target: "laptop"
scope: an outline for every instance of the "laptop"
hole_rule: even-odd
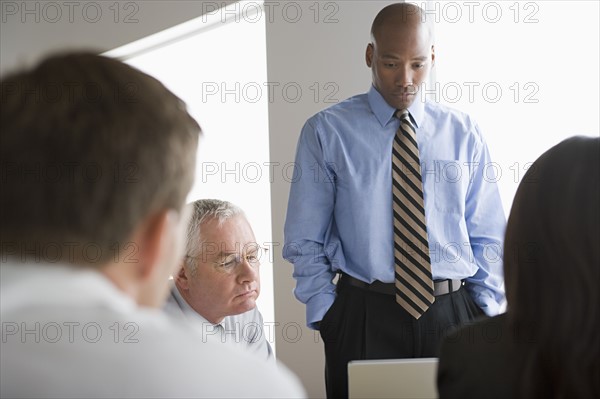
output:
[[[438,358],[418,358],[414,359],[367,360],[351,361],[348,365],[349,399],[364,398],[438,398],[436,378]]]

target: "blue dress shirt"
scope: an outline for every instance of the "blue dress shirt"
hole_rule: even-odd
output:
[[[393,116],[395,111],[374,88],[367,93],[355,96],[318,113],[305,123],[299,139],[284,231],[285,235],[284,258],[294,264],[294,277],[298,283],[294,293],[307,307],[307,324],[313,329],[335,300],[335,285],[332,281],[337,272],[341,271],[368,283],[378,280],[387,283],[394,282],[394,264],[391,156],[393,139],[399,127],[399,120]],[[502,257],[502,244],[506,222],[497,186],[496,165],[491,162],[489,152],[477,125],[468,115],[431,102],[416,98],[409,110],[415,122],[422,171],[425,209],[433,279],[466,279],[465,287],[477,304],[490,316],[498,313],[500,304],[504,299]]]

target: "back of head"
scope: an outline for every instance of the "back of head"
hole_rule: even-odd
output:
[[[600,385],[597,377],[600,373],[600,334],[599,327],[600,295],[597,287],[600,277],[600,138],[575,137],[564,141],[552,148],[535,161],[524,177],[516,194],[506,230],[504,260],[509,317],[524,346],[523,396],[532,397],[588,397],[600,395]]]
[[[123,245],[138,223],[151,213],[163,209],[181,209],[192,183],[199,127],[186,111],[184,103],[155,79],[119,61],[90,53],[71,53],[49,57],[34,69],[6,77],[1,83],[1,107],[0,111],[2,175],[3,194],[0,198],[2,249],[3,260],[9,257],[21,260],[63,262],[101,265],[115,255],[115,246]]]

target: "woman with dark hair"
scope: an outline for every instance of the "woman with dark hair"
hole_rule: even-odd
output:
[[[441,398],[504,398],[513,397],[536,398],[600,398],[600,138],[573,137],[558,144],[538,158],[525,175],[517,191],[507,225],[504,252],[505,280],[508,312],[455,331],[446,337],[442,345],[438,374],[438,387]]]

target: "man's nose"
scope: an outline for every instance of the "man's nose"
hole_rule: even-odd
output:
[[[250,263],[246,257],[243,257],[239,266],[238,277],[238,281],[241,283],[255,281],[257,278],[259,272],[258,263],[254,265]]]
[[[405,87],[413,85],[413,72],[410,66],[403,66],[399,68],[398,69],[395,78],[395,82],[396,86],[403,87]]]

